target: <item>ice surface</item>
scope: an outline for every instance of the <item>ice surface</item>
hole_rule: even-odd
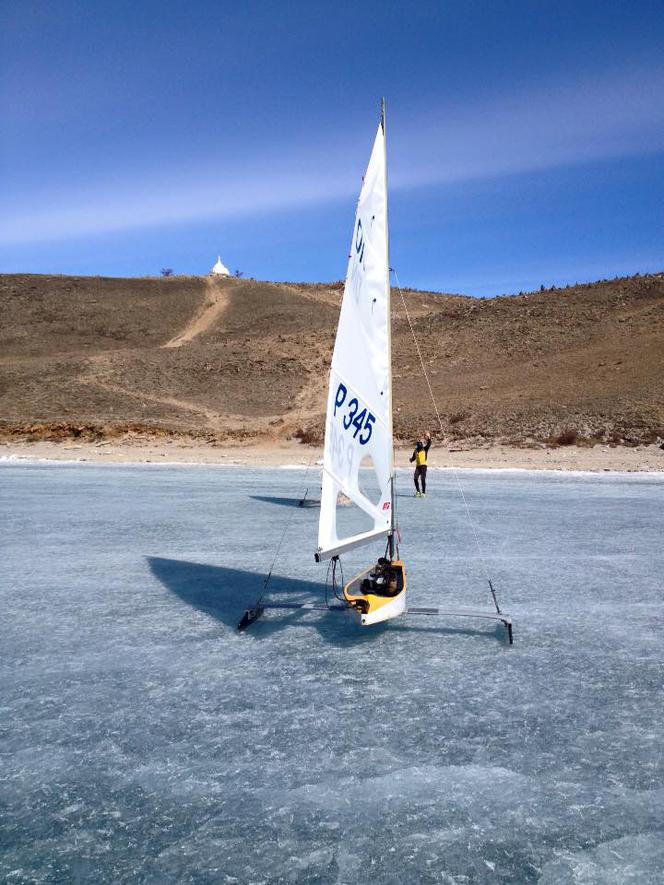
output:
[[[240,636],[234,625],[259,592],[284,528],[285,540],[271,586],[281,600],[321,600],[326,564],[314,564],[318,510],[296,508],[304,471],[107,466],[6,465],[0,466],[3,519],[0,642],[0,880],[11,882],[423,882],[660,883],[664,878],[664,784],[662,675],[664,478],[463,473],[463,483],[501,603],[515,619],[515,646],[507,647],[501,625],[412,618],[364,629],[349,616],[330,613],[271,614]],[[398,499],[411,605],[489,606],[490,599],[453,476],[432,471],[426,500],[411,498],[410,473],[400,474]],[[346,576],[366,563],[367,551],[354,551],[345,558]],[[309,475],[310,495],[318,495],[315,473]]]

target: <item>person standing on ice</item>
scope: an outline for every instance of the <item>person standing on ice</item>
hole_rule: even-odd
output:
[[[431,445],[431,435],[428,430],[423,438],[418,439],[414,450],[410,460],[411,463],[415,462],[414,482],[416,490],[415,497],[425,497],[426,491],[427,456]]]

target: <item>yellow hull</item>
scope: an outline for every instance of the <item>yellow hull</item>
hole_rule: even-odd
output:
[[[386,587],[382,590],[375,593],[375,584],[372,580],[372,576],[382,567],[379,563],[363,571],[346,584],[343,589],[343,596],[348,605],[354,609],[360,617],[362,625],[369,625],[385,621],[396,617],[406,612],[406,577],[404,565],[399,559],[389,563],[389,568],[395,579],[391,587]]]

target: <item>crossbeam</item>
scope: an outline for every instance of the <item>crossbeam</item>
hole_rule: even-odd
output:
[[[513,635],[512,620],[510,616],[503,613],[495,613],[472,609],[460,608],[420,607],[408,607],[406,614],[432,616],[476,618],[488,620],[500,621],[506,628],[510,645],[513,645]],[[238,630],[243,631],[262,616],[265,610],[273,609],[278,610],[333,611],[343,611],[348,610],[348,606],[341,604],[305,603],[271,602],[273,603],[262,604],[253,609],[247,609],[238,625]]]
[[[332,604],[328,605],[320,603],[283,603],[275,602],[273,603],[261,604],[252,609],[246,609],[237,627],[240,632],[245,630],[253,623],[261,617],[265,610],[272,609],[287,610],[342,611],[346,610],[347,606],[340,604]]]
[[[293,609],[312,610],[325,611],[329,610],[344,611],[348,608],[345,604],[340,604],[308,603],[286,603],[274,602],[263,605],[263,609]]]
[[[407,613],[416,615],[475,618],[499,621],[505,626],[508,636],[509,644],[513,645],[513,631],[512,620],[510,616],[502,613],[462,608],[418,607],[408,607]]]

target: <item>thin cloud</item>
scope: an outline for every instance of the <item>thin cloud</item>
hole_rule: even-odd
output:
[[[664,150],[664,68],[651,68],[621,73],[610,78],[562,84],[523,95],[452,111],[446,116],[437,111],[410,125],[411,138],[397,143],[392,152],[397,170],[391,180],[395,186],[404,187],[493,177]]]
[[[527,94],[460,108],[439,109],[403,120],[390,133],[391,187],[400,189],[472,179],[496,177],[623,156],[664,150],[664,68],[641,68],[602,79],[556,85]],[[85,193],[41,193],[38,208],[29,207],[14,213],[5,210],[0,226],[0,241],[6,245],[72,239],[109,232],[191,222],[212,218],[225,219],[273,213],[352,197],[358,190],[356,146],[364,136],[368,147],[371,134],[353,133],[353,138],[324,140],[319,132],[302,159],[303,144],[281,146],[278,157],[267,155],[251,162],[218,168],[210,161],[200,164],[193,174],[189,169],[170,170],[117,184],[113,181]]]
[[[328,177],[295,174],[280,176],[257,174],[253,171],[231,171],[207,171],[204,181],[186,179],[185,175],[169,177],[149,187],[137,182],[124,192],[103,187],[83,198],[72,198],[65,209],[53,204],[53,208],[21,215],[0,223],[0,243],[13,244],[69,239],[130,229],[199,221],[209,218],[233,218],[257,215],[329,201],[343,195],[343,183]],[[226,179],[228,183],[215,182],[215,176]]]

